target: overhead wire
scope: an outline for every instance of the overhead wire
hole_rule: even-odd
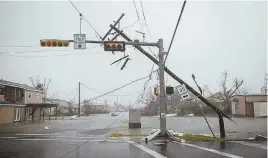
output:
[[[32,55],[34,56],[30,55],[32,56],[28,55],[29,56],[23,55],[21,55],[19,56],[15,54],[22,54],[36,52],[45,52],[49,51],[53,52],[54,51],[54,52],[61,51],[65,52],[69,51],[73,51],[75,50],[39,50],[37,51],[24,51],[20,52],[4,53],[2,55],[0,51],[0,56],[4,56],[17,57],[25,57],[29,58],[34,57],[34,58],[39,57],[45,57],[60,56],[78,55],[89,54],[89,52],[84,53],[80,53],[64,54],[56,54],[41,56],[43,55]],[[92,47],[85,50],[89,50],[92,49],[97,48],[102,46],[96,46]]]
[[[138,19],[130,25],[128,25],[126,26],[121,28],[121,30],[124,30],[135,25],[135,24],[140,20]]]
[[[136,94],[137,93],[131,93],[129,94],[121,94],[107,95],[108,96],[128,96]],[[99,93],[103,93],[101,92],[100,92],[95,89],[93,89],[82,83],[79,83],[88,89],[94,91],[98,92]]]
[[[178,19],[177,22],[175,29],[173,33],[171,41],[168,49],[167,54],[165,57],[164,63],[165,65],[168,56],[170,52],[171,47],[173,43],[174,38],[176,34],[177,29],[181,19],[182,15],[183,12],[186,4],[186,0],[184,0],[184,2],[182,6],[180,14]],[[168,75],[166,78],[166,84],[168,80]]]
[[[41,47],[39,45],[33,46],[23,46],[21,45],[22,46],[15,45],[13,46],[9,45],[11,46],[6,45],[2,45],[2,46],[0,44],[0,47],[7,47],[7,48],[12,47]]]
[[[180,14],[178,19],[177,22],[173,35],[168,49],[167,54],[165,58],[164,63],[166,63],[167,58],[169,54],[173,41],[176,34],[177,29],[181,19],[182,15],[183,12],[186,4],[186,0],[184,0],[184,2],[182,6]]]
[[[141,30],[144,31],[144,25],[141,24],[143,23],[141,23],[139,14],[137,8],[135,1],[136,0],[133,0],[133,2],[135,9],[138,19],[139,22],[141,26]],[[134,37],[135,39],[138,34],[139,33],[137,33],[135,37]]]
[[[132,84],[138,81],[143,80],[150,76],[150,74],[146,76],[135,80],[130,82],[130,83],[124,85],[115,89],[100,95],[96,97],[90,99],[89,101],[94,100],[96,99],[104,96],[112,93],[123,88]],[[158,71],[156,70],[152,71],[154,72]]]
[[[135,8],[137,16],[141,26],[141,30],[143,31],[144,30],[144,26],[146,26],[148,34],[149,34],[149,38],[151,38],[151,36],[148,25],[147,26],[147,21],[145,16],[144,9],[143,5],[141,0],[140,1],[141,6],[144,20],[144,23],[146,24],[142,25],[141,23],[139,15],[135,1],[136,0],[133,0],[133,1]],[[145,92],[149,83],[152,78],[151,78],[155,64],[156,63],[153,63],[149,79],[147,81],[146,80],[144,84],[142,93],[140,94],[140,98],[142,98],[138,100],[142,101],[140,100],[144,99]],[[156,57],[154,58],[158,58],[158,56],[154,53],[150,47],[148,47],[149,51]],[[134,38],[136,38],[138,34],[139,33],[137,33]]]
[[[72,5],[77,11],[79,14],[86,22],[94,31],[96,35],[97,35],[99,39],[103,39],[102,38],[98,32],[96,30],[89,22],[78,9],[73,3],[71,0],[68,1],[72,4]]]
[[[148,27],[147,22],[144,11],[142,0],[140,0],[141,7],[142,9],[143,17],[145,22],[145,26],[146,26],[149,36],[151,37],[151,34]]]
[[[106,95],[121,89],[138,81],[145,79],[150,76],[150,74],[145,77],[140,78],[133,81],[129,83],[117,88],[113,90],[108,92],[101,95],[88,100],[89,101],[90,101],[94,100],[98,98]],[[59,158],[62,158],[68,155],[79,148],[87,143],[95,137],[96,136],[94,136],[90,138],[86,141],[75,148],[71,150]],[[110,124],[104,128],[102,130],[106,129],[110,127],[115,123],[121,119],[127,112],[126,111],[123,115]],[[132,104],[131,108],[136,105],[136,104],[138,101],[138,100]],[[156,71],[157,70],[153,71],[156,72]]]
[[[141,6],[143,14],[143,18],[144,18],[145,23],[143,26],[140,20],[140,18],[137,8],[135,1],[136,0],[133,0],[134,5],[135,9],[138,19],[137,22],[138,20],[141,26],[141,30],[144,31],[144,26],[146,26],[148,34],[149,34],[149,38],[151,38],[151,34],[149,28],[147,24],[147,22],[144,11],[143,5],[141,0],[140,1]],[[148,47],[151,53],[156,57],[158,56],[152,51],[150,47]],[[137,32],[135,36],[134,35],[134,39],[137,37],[139,33]]]
[[[64,99],[65,101],[75,90],[79,89],[77,87],[73,89]]]

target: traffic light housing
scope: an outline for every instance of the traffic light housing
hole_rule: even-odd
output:
[[[41,47],[69,47],[69,41],[67,40],[40,40],[40,43]]]
[[[159,96],[159,91],[158,87],[155,87],[154,90],[154,94],[157,96]]]
[[[123,41],[105,41],[104,44],[104,51],[125,51],[125,42]]]
[[[170,95],[173,94],[174,94],[174,87],[168,87],[167,85],[166,90],[166,94]]]

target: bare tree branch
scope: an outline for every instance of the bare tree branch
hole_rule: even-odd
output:
[[[234,81],[235,88],[231,94],[228,96],[232,97],[243,83],[243,80],[239,81],[238,80],[236,77]]]
[[[47,93],[51,80],[50,78],[47,83],[47,78],[45,78],[41,84],[39,75],[33,76],[35,75],[29,77],[31,83],[33,87],[39,90],[43,91],[43,98],[46,98],[47,97]]]

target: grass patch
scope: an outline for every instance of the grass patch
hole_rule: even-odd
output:
[[[215,138],[210,136],[198,135],[193,135],[185,134],[187,135],[180,136],[176,136],[176,138],[183,139],[186,141],[224,141],[224,139],[222,138]]]
[[[123,120],[125,121],[120,121],[124,124],[128,124],[130,122],[127,120]]]
[[[126,134],[114,133],[110,133],[109,136],[112,137],[140,137],[147,136],[149,135],[141,134]]]

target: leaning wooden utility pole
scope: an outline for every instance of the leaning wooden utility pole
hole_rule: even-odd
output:
[[[229,117],[229,116],[224,113],[219,109],[216,107],[210,102],[200,94],[196,91],[189,85],[181,79],[170,70],[166,67],[164,65],[164,71],[165,69],[166,73],[170,75],[170,76],[181,84],[185,85],[186,88],[202,101],[208,106],[212,108],[218,115],[219,119],[220,132],[221,138],[223,138],[225,137],[225,133],[224,124],[223,116],[227,118],[231,121],[237,123]],[[135,45],[133,46],[146,56],[152,61],[156,64],[159,65],[159,61],[152,56],[142,48],[139,45]],[[131,42],[133,41],[122,32],[112,25],[109,26],[113,29],[129,42]]]

